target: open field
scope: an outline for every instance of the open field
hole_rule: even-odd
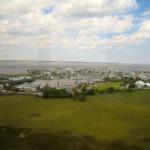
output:
[[[99,86],[95,87],[95,89],[100,90],[106,90],[108,88],[113,87],[115,89],[120,89],[121,82],[115,82],[117,83],[113,82],[107,82]]]
[[[112,145],[107,143],[111,143],[116,141],[120,141],[116,144],[118,147],[119,143],[122,147],[118,149],[144,149],[149,150],[150,148],[150,92],[149,90],[142,91],[135,91],[130,93],[126,92],[110,94],[104,94],[92,96],[88,97],[86,102],[81,102],[70,99],[42,99],[42,98],[24,95],[0,96],[0,126],[8,125],[14,128],[30,128],[32,131],[26,139],[27,140],[31,139],[32,136],[37,142],[41,136],[43,143],[44,141],[44,136],[52,140],[51,134],[58,140],[56,145],[59,144],[63,146],[63,142],[69,140],[72,145],[76,145],[76,150],[81,149],[85,149],[80,145],[81,143],[87,145],[86,150],[90,143],[91,144],[89,149],[95,150],[100,149],[117,149],[116,147],[108,147],[105,145]],[[95,145],[99,145],[97,141],[100,141],[100,143],[105,143],[101,148],[96,147],[92,147],[91,141]],[[7,134],[0,134],[0,139],[5,143],[6,138],[3,137]],[[15,140],[21,140],[17,138],[15,133],[15,136],[7,135],[8,140],[11,136]],[[64,148],[65,150],[69,150],[71,145],[68,145],[68,148]],[[125,142],[128,146],[123,146]],[[24,150],[29,149],[29,148],[24,148]],[[44,133],[46,135],[40,135]],[[77,145],[80,144],[79,148]],[[73,139],[75,140],[73,144]],[[91,142],[86,142],[89,140]],[[74,146],[71,148],[74,149]],[[84,140],[82,139],[84,136]],[[130,147],[134,146],[134,148]]]

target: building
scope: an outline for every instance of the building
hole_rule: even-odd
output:
[[[143,88],[145,85],[146,84],[142,81],[137,81],[135,84],[137,88]]]
[[[150,83],[145,83],[146,88],[147,87],[150,87]]]
[[[9,78],[9,81],[15,82],[20,81],[22,81],[26,78],[22,77],[12,77],[14,78]]]
[[[0,90],[1,92],[4,88],[2,84],[0,84]]]

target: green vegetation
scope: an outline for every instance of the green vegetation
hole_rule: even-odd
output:
[[[17,136],[19,133],[24,131],[26,129],[21,128],[13,129],[15,128],[7,127],[8,128],[7,132],[0,132],[0,138],[1,142],[0,145],[0,149],[5,150],[51,150],[143,150],[142,148],[138,146],[133,144],[129,144],[123,141],[117,140],[110,142],[108,142],[104,143],[92,137],[87,135],[88,136],[79,137],[54,134],[46,133],[32,133],[25,138],[21,138]],[[65,133],[65,131],[63,131],[58,134],[62,133]]]
[[[85,85],[82,87],[75,88],[71,89],[73,90],[72,96],[74,100],[78,100],[83,102],[87,100],[86,96],[91,95],[95,95],[95,90],[93,89],[87,89],[87,86]]]
[[[133,91],[132,93],[126,92],[122,92],[110,94],[97,94],[93,96],[87,96],[86,102],[82,103],[79,101],[75,101],[71,99],[45,99],[38,97],[23,95],[0,96],[0,126],[5,125],[11,126],[16,129],[9,129],[10,132],[7,133],[0,128],[0,139],[1,143],[0,148],[3,149],[6,147],[11,146],[12,149],[19,150],[23,149],[24,150],[40,150],[41,146],[43,149],[42,150],[50,149],[54,150],[61,149],[68,150],[72,149],[81,150],[87,149],[92,150],[97,150],[101,149],[110,150],[150,150],[150,129],[149,131],[150,123],[150,90],[144,90],[142,91]],[[20,132],[21,128],[28,128],[32,130],[27,137],[22,139],[18,136]]]
[[[135,88],[136,87],[135,83],[130,83],[129,85],[129,89]]]
[[[44,86],[43,93],[43,98],[65,98],[72,97],[72,95],[65,90],[67,89],[59,89],[53,88],[46,86],[45,88]]]
[[[95,89],[101,91],[101,90],[105,90],[111,87],[112,87],[117,90],[121,88],[120,87],[122,83],[120,82],[105,82],[107,83],[103,83],[102,85],[95,87]]]
[[[107,89],[108,94],[109,93],[113,93],[114,91],[114,87],[110,87],[108,88]]]
[[[78,100],[82,102],[86,101],[87,99],[85,95],[83,93],[82,95],[80,94],[78,95],[73,96],[74,101],[75,100]]]

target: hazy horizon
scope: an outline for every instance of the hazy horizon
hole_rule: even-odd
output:
[[[68,62],[75,63],[95,63],[110,64],[123,64],[127,65],[125,64],[130,65],[150,65],[150,63],[145,63],[131,62],[132,63],[128,62],[103,62],[105,61],[101,62],[98,62],[94,61],[96,62],[92,61],[78,61],[64,60],[65,61],[61,60],[63,61],[59,60],[18,60],[20,59],[16,60],[10,60],[12,59],[6,60],[5,59],[3,60],[1,59],[0,61],[7,62],[11,61],[9,62],[16,62],[14,61],[18,62],[16,61],[20,62],[18,61],[23,62],[61,62],[70,63]]]

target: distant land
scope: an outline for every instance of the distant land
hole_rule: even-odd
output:
[[[64,61],[33,61],[15,60],[0,60],[0,74],[8,74],[23,73],[27,73],[27,70],[30,69],[41,69],[50,70],[66,68],[80,68],[78,67],[85,68],[83,67],[90,68],[95,68],[99,69],[103,68],[107,68],[115,70],[133,71],[150,71],[150,64],[136,64],[120,63],[116,63],[98,62],[82,62]]]

